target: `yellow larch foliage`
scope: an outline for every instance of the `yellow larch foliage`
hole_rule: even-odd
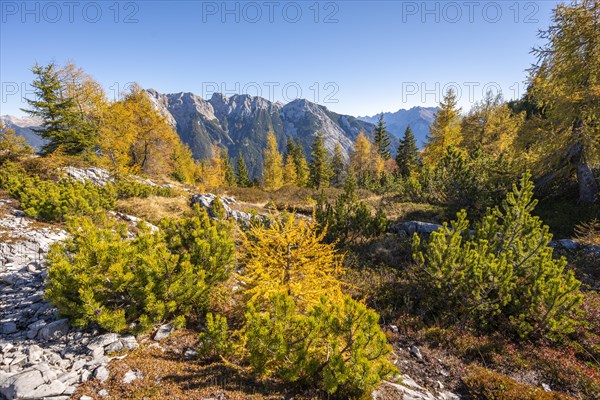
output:
[[[457,105],[458,100],[454,89],[449,89],[440,103],[434,120],[429,129],[430,133],[427,138],[428,143],[423,152],[423,160],[426,165],[434,166],[440,160],[446,152],[448,147],[453,146],[458,146],[461,141],[461,118],[460,114],[461,110]]]
[[[244,234],[244,257],[245,269],[240,278],[245,284],[249,301],[259,303],[268,299],[274,294],[290,295],[301,310],[305,310],[319,303],[322,296],[337,298],[342,296],[341,283],[338,278],[343,271],[342,264],[343,257],[337,253],[333,245],[321,242],[326,232],[317,233],[316,225],[302,219],[297,219],[291,214],[266,224],[255,226]]]
[[[375,147],[367,137],[361,132],[358,136],[355,142],[354,149],[350,156],[350,168],[359,181],[367,174],[370,174],[374,177],[380,176],[384,169],[385,162],[378,153]]]
[[[216,146],[212,146],[212,157],[202,163],[201,181],[206,187],[213,188],[224,186],[225,182],[225,178],[226,168],[224,160],[221,154],[221,149]]]
[[[297,185],[297,169],[294,157],[292,154],[288,154],[285,161],[284,172],[284,181],[286,185]]]
[[[159,114],[146,94],[139,86],[135,85],[123,100],[112,103],[103,114],[102,121],[99,131],[99,142],[100,152],[103,158],[102,163],[110,167],[113,171],[121,173],[142,173],[152,176],[173,176],[182,164],[193,165],[190,152],[186,151],[177,134],[167,122],[165,117]]]
[[[267,138],[267,145],[263,152],[264,161],[263,162],[263,185],[265,190],[276,190],[283,186],[283,157],[279,152],[276,138],[273,132],[269,132]]]

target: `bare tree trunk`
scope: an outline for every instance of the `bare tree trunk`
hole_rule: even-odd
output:
[[[577,140],[576,145],[578,146],[579,150],[572,159],[577,166],[577,177],[579,188],[579,203],[586,204],[594,203],[598,198],[598,193],[599,189],[592,170],[588,164],[584,147],[580,142],[583,135],[584,124],[582,120],[578,119],[573,126],[573,135]]]
[[[582,156],[579,161],[577,168],[577,176],[579,187],[579,202],[585,204],[589,204],[593,203],[598,200],[598,195],[599,189],[598,184],[595,178],[592,170],[585,160],[585,157]]]
[[[576,168],[579,191],[579,203],[584,204],[591,204],[598,200],[598,196],[600,190],[591,168],[587,162],[582,144],[577,140],[570,147],[564,156],[560,160],[558,164],[555,168],[536,180],[535,185],[538,195],[546,191],[547,187],[555,180],[559,173],[563,168],[569,168],[571,171]],[[573,127],[573,134],[577,137],[581,128],[581,122],[576,122]]]

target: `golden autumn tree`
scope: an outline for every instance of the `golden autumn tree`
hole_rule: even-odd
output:
[[[494,96],[491,92],[487,92],[483,100],[475,104],[462,121],[461,126],[461,147],[467,150],[472,150],[476,148],[480,148],[486,153],[492,156],[497,156],[508,151],[513,148],[513,144],[516,139],[525,119],[525,113],[514,113],[503,100],[500,94]]]
[[[285,161],[284,169],[283,173],[284,177],[284,181],[286,185],[297,185],[297,172],[296,165],[293,154],[288,154]]]
[[[376,178],[380,176],[384,169],[384,162],[377,150],[366,136],[361,132],[358,136],[355,142],[354,149],[350,156],[350,170],[359,182],[361,182],[368,177]]]
[[[73,99],[74,105],[78,112],[89,122],[95,125],[98,125],[105,109],[109,103],[105,93],[101,85],[90,75],[81,68],[72,63],[68,63],[58,69],[58,75],[63,86],[64,96]]]
[[[321,297],[325,295],[332,299],[341,296],[341,284],[338,278],[342,272],[342,256],[337,253],[333,245],[321,242],[326,232],[317,233],[317,227],[308,221],[296,218],[290,214],[267,225],[256,226],[245,233],[244,243],[245,257],[244,255],[245,273],[240,277],[246,286],[246,293],[252,303],[268,299],[273,295],[282,294],[293,298],[297,307],[304,310],[319,304]]]
[[[294,159],[296,164],[297,180],[297,186],[302,187],[307,186],[310,172],[304,149],[300,141],[299,137],[294,154]]]
[[[278,150],[277,140],[273,132],[269,132],[267,138],[267,145],[263,152],[263,185],[265,190],[278,190],[283,184],[283,158],[281,154]]]
[[[546,41],[541,48],[534,48],[532,52],[538,56],[538,61],[531,71],[529,82],[528,96],[543,110],[548,126],[541,137],[535,137],[534,141],[549,139],[543,146],[539,146],[541,151],[541,167],[545,173],[536,182],[537,189],[543,191],[561,176],[576,176],[579,189],[579,203],[595,203],[600,196],[600,187],[598,183],[596,171],[600,163],[600,0],[582,0],[566,4],[560,4],[553,10],[552,23],[548,29],[541,32],[540,37]]]
[[[266,225],[253,227],[245,236],[245,274],[240,277],[246,285],[245,292],[249,298],[244,327],[239,331],[245,357],[253,373],[263,378],[276,377],[290,383],[301,382],[320,389],[338,398],[367,398],[380,381],[396,371],[388,356],[392,351],[379,325],[379,315],[351,297],[342,293],[339,277],[342,272],[341,259],[332,245],[322,243],[323,233],[317,235],[316,226],[305,220],[295,220],[292,214]]]
[[[224,159],[222,156],[222,150],[216,146],[212,146],[212,156],[210,159],[202,161],[201,178],[202,183],[208,187],[214,188],[224,186],[226,181],[226,164]]]
[[[190,152],[186,151],[177,134],[167,122],[164,116],[160,115],[146,94],[139,86],[135,85],[123,100],[111,104],[103,115],[99,144],[100,150],[105,162],[115,171],[123,173],[142,173],[153,176],[170,175],[175,175],[181,165],[193,165]]]
[[[460,144],[461,138],[460,113],[461,109],[457,107],[457,95],[451,87],[446,93],[439,105],[439,109],[435,115],[435,119],[430,128],[430,134],[427,138],[427,145],[422,153],[424,163],[430,165],[435,165],[443,156],[446,152],[447,148],[451,146],[456,146]]]
[[[130,151],[135,138],[135,132],[133,111],[133,107],[124,101],[119,101],[111,104],[104,112],[102,119],[103,122],[99,132],[99,146],[101,154],[100,163],[114,173],[121,174],[138,173],[139,166],[132,162]]]
[[[24,137],[17,135],[13,129],[6,126],[0,121],[0,166],[6,162],[15,162],[20,160],[21,158],[32,155],[34,151],[27,143]]]

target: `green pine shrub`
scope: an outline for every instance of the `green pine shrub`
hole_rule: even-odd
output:
[[[227,218],[227,213],[225,209],[222,201],[219,196],[216,196],[210,205],[210,214],[219,220],[223,220]]]
[[[355,191],[355,185],[350,179],[346,184],[345,191],[332,203],[327,201],[323,192],[318,196],[314,214],[315,219],[322,229],[327,229],[325,240],[331,242],[338,241],[342,243],[350,243],[375,237],[387,232],[388,226],[388,221],[383,210],[377,209],[374,214],[372,209],[366,202],[358,200]]]
[[[452,214],[464,208],[473,216],[480,216],[484,214],[486,209],[499,204],[511,187],[512,181],[516,177],[515,166],[502,156],[494,158],[477,149],[468,153],[450,146],[440,160],[434,167],[426,167],[420,168],[418,174],[403,177],[399,175],[394,189],[401,201],[426,203],[445,206]]]
[[[119,199],[124,199],[136,197],[139,198],[146,198],[150,196],[169,197],[173,197],[177,195],[173,188],[166,186],[154,186],[133,180],[129,179],[119,179],[113,185]]]
[[[490,209],[471,233],[465,210],[457,213],[457,220],[430,235],[430,240],[422,246],[419,236],[415,235],[413,239],[414,258],[419,266],[415,270],[416,281],[423,293],[423,307],[434,314],[440,315],[452,321],[465,321],[482,330],[503,329],[519,336],[540,335],[552,338],[572,331],[576,323],[576,314],[582,299],[579,289],[580,283],[571,271],[566,271],[567,259],[553,259],[553,249],[548,246],[552,236],[539,218],[530,215],[537,203],[533,198],[533,185],[527,172],[508,195],[501,208]]]
[[[121,179],[103,186],[93,184],[89,181],[81,182],[68,178],[62,178],[57,181],[41,179],[38,175],[29,174],[24,169],[13,163],[7,162],[0,171],[0,188],[7,190],[10,196],[20,201],[24,212],[31,217],[42,220],[62,222],[69,216],[93,215],[102,210],[113,210],[117,200],[131,198],[146,198],[150,196],[173,197],[177,195],[176,191],[169,187],[153,186],[129,179]]]
[[[210,220],[205,211],[197,209],[194,216],[179,220],[164,219],[158,232],[153,232],[144,224],[140,224],[139,233],[132,239],[128,239],[127,225],[110,219],[105,216],[94,222],[90,217],[75,218],[67,223],[71,237],[62,243],[53,245],[48,255],[49,270],[46,297],[57,306],[61,314],[70,318],[75,326],[84,327],[94,323],[110,331],[120,332],[129,331],[137,332],[149,330],[154,324],[166,321],[176,321],[179,325],[186,319],[205,312],[211,291],[216,283],[227,279],[232,265],[234,244],[230,236],[230,226]]]
[[[287,382],[298,382],[316,387],[338,398],[369,398],[373,389],[383,379],[395,371],[395,367],[387,360],[391,350],[378,324],[379,316],[363,304],[346,295],[340,304],[323,298],[321,302],[304,313],[298,311],[293,299],[289,296],[279,294],[272,297],[265,310],[261,310],[250,303],[246,316],[246,324],[243,330],[245,347],[252,370],[258,375],[264,377],[277,377]]]
[[[230,338],[230,334],[226,318],[218,314],[214,314],[209,312],[206,316],[206,327],[204,332],[200,333],[199,338],[199,343],[197,349],[199,358],[214,359],[220,356],[226,356],[230,354],[232,350],[232,343]]]
[[[68,215],[93,215],[101,210],[114,208],[116,197],[112,186],[103,187],[95,185],[87,181],[83,183],[71,179],[63,178],[56,182],[49,180],[42,180],[36,175],[29,175],[21,168],[13,164],[6,164],[0,173],[0,188],[8,190],[10,196],[20,201],[22,209],[28,215],[39,220],[63,222]]]

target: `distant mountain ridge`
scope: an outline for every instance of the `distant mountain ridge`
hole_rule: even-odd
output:
[[[323,106],[304,99],[298,99],[286,104],[272,102],[264,98],[247,95],[235,95],[228,97],[216,92],[208,101],[192,93],[162,94],[152,89],[147,89],[147,94],[158,110],[166,117],[168,122],[177,132],[183,142],[188,145],[196,159],[205,159],[213,156],[213,146],[226,148],[232,161],[237,157],[239,152],[243,153],[251,178],[260,177],[263,163],[263,150],[266,145],[266,138],[269,131],[274,131],[281,153],[285,151],[288,138],[301,143],[307,155],[310,156],[310,147],[317,133],[323,133],[325,147],[332,153],[337,142],[342,148],[344,157],[348,158],[358,134],[362,132],[371,137],[379,115],[368,117],[355,117],[336,113]],[[409,110],[400,110],[394,113],[383,113],[388,130],[392,133],[390,150],[395,153],[398,143],[398,137],[402,136],[407,124],[410,124],[421,147],[437,108],[415,107]],[[45,143],[32,129],[41,126],[41,120],[29,117],[15,117],[6,115],[0,118],[6,126],[14,128],[17,134],[25,137],[29,144],[38,149]]]
[[[45,144],[45,140],[41,138],[38,134],[32,130],[36,128],[40,128],[42,121],[41,119],[34,117],[17,117],[8,115],[0,116],[0,121],[6,126],[14,130],[16,134],[24,137],[29,145],[38,150]]]
[[[410,125],[412,131],[417,141],[417,145],[422,149],[426,142],[426,137],[429,133],[429,127],[433,121],[438,108],[436,107],[414,107],[410,109],[401,109],[395,112],[389,112],[383,113],[383,118],[388,131],[397,137],[402,139],[407,126]],[[380,114],[372,116],[356,117],[360,120],[376,124]]]
[[[231,158],[235,158],[241,150],[252,178],[260,176],[263,158],[262,153],[266,145],[267,132],[273,131],[277,139],[280,151],[284,152],[288,138],[300,142],[309,156],[310,146],[318,132],[323,134],[325,147],[332,153],[336,142],[341,145],[344,157],[348,157],[356,138],[361,131],[371,136],[374,125],[351,116],[334,113],[325,107],[303,99],[298,99],[284,105],[272,102],[264,98],[247,95],[235,95],[228,97],[216,92],[208,101],[192,93],[161,94],[151,88],[146,91],[156,106],[178,133],[184,143],[190,147],[195,158],[200,159],[211,157],[214,144],[227,149]]]

